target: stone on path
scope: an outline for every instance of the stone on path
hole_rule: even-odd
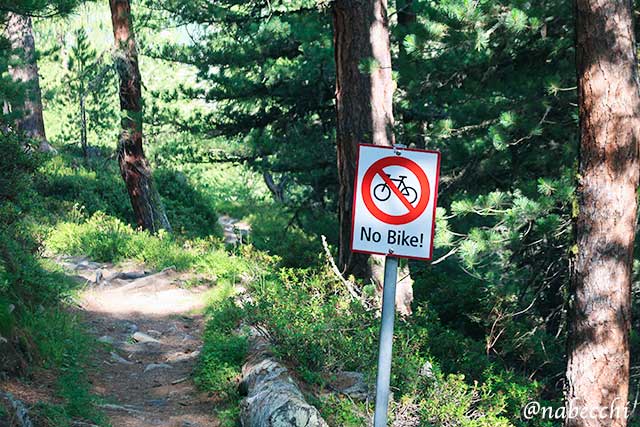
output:
[[[104,336],[99,337],[97,341],[102,343],[109,344],[113,344],[115,343],[115,339],[113,337],[106,335],[102,335]]]
[[[132,339],[140,343],[160,343],[160,341],[154,338],[147,334],[140,332],[136,332],[132,335]]]
[[[155,363],[151,363],[146,366],[144,370],[144,373],[158,369],[170,369],[174,368],[172,366],[165,363],[161,363],[157,364]]]
[[[110,355],[112,360],[116,362],[124,364],[131,365],[134,363],[130,361],[129,360],[125,359],[114,352],[111,352]]]

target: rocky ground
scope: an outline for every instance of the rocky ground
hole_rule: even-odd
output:
[[[204,323],[201,312],[206,302],[206,287],[188,288],[184,286],[189,277],[170,269],[153,274],[144,270],[142,265],[127,264],[116,267],[89,261],[85,259],[68,257],[59,259],[69,272],[86,281],[87,286],[79,301],[84,319],[97,344],[96,363],[97,369],[89,374],[95,391],[105,402],[102,406],[113,426],[124,427],[158,426],[163,427],[206,427],[218,425],[214,412],[215,400],[197,391],[191,377],[201,346],[200,338]]]

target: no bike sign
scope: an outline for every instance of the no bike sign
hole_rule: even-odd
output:
[[[384,147],[360,144],[358,154],[356,187],[354,193],[354,200],[352,238],[352,251],[426,260],[432,259],[432,250],[440,159],[440,153],[432,151]]]

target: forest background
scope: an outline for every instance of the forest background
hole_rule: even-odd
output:
[[[0,248],[0,334],[23,349],[21,374],[44,367],[60,373],[59,392],[65,403],[39,407],[40,417],[56,426],[77,418],[102,422],[87,383],[81,388],[87,345],[80,323],[64,309],[76,291],[50,259],[55,254],[85,255],[101,262],[136,258],[159,270],[168,266],[215,275],[218,285],[231,287],[246,270],[255,275],[254,305],[239,309],[222,297],[210,311],[212,325],[197,377],[200,386],[226,397],[221,412],[233,423],[239,399],[234,387],[246,342],[227,333],[243,318],[268,325],[280,356],[297,369],[330,425],[363,426],[369,410],[361,403],[319,393],[332,373],[344,370],[374,375],[378,321],[371,307],[352,297],[327,266],[321,235],[336,249],[339,242],[336,154],[335,71],[331,4],[312,0],[188,2],[167,0],[158,2],[134,1],[132,5],[142,76],[145,149],[172,231],[157,234],[135,231],[136,220],[114,156],[120,128],[117,67],[108,4],[61,5],[61,10],[40,9],[33,19],[47,139],[58,153],[25,154],[15,136],[3,135]],[[520,409],[531,400],[562,406],[570,259],[574,250],[572,223],[578,150],[578,119],[572,3],[568,1],[398,0],[389,5],[396,141],[405,145],[442,151],[442,166],[433,263],[409,261],[414,293],[413,313],[399,321],[392,378],[395,416],[410,412],[425,425],[508,426],[552,426],[551,420],[524,420]],[[250,245],[225,248],[217,221],[223,214],[251,223]],[[634,259],[631,349],[632,399],[637,387],[639,261]],[[19,99],[21,92],[8,82],[2,86],[4,99]],[[361,73],[373,73],[381,66],[373,60],[359,63]],[[375,286],[359,281],[364,301],[375,294]],[[6,70],[11,58],[4,43],[1,67]],[[629,425],[640,425],[634,415]]]

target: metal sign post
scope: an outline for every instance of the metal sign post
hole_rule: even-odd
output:
[[[378,365],[376,387],[376,400],[374,420],[374,427],[386,427],[390,388],[390,381],[395,310],[395,300],[398,262],[398,258],[393,256],[387,255],[385,260],[381,326],[380,333]]]
[[[389,401],[397,274],[399,258],[426,260],[432,259],[435,225],[440,158],[440,152],[405,148],[399,146],[387,147],[359,143],[356,170],[356,179],[353,197],[353,211],[351,231],[351,252],[385,255],[382,309],[376,389],[376,402],[374,420],[374,427],[386,427]]]

